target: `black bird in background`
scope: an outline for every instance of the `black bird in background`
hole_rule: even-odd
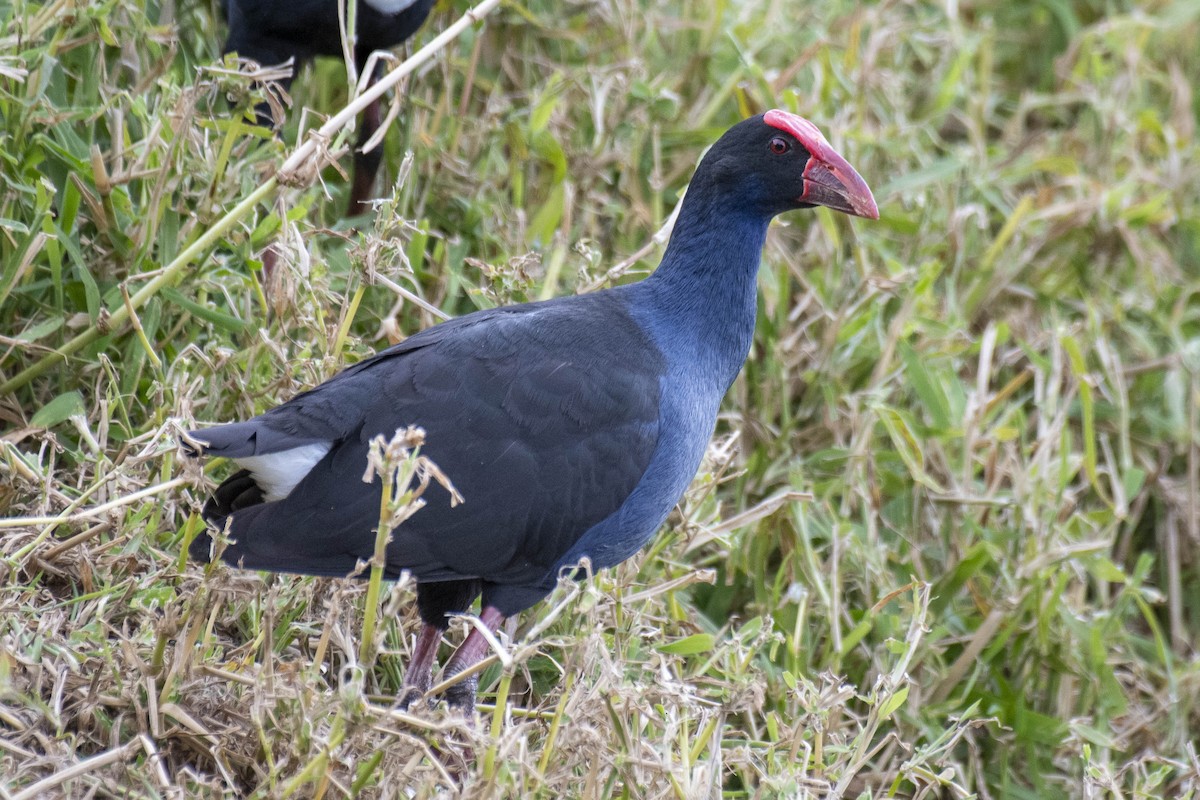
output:
[[[422,629],[405,679],[404,704],[431,687],[432,665],[449,614],[463,612],[482,593],[482,621],[489,629],[547,596],[564,570],[586,556],[597,569],[622,563],[646,544],[691,483],[711,437],[723,397],[744,363],[752,342],[756,313],[756,278],[769,221],[781,212],[820,205],[873,220],[879,215],[868,185],[807,119],[776,109],[736,124],[715,143],[694,173],[660,266],[644,281],[593,293],[478,311],[425,330],[252,420],[189,432],[204,454],[231,457],[243,468],[219,486],[203,514],[233,540],[221,553],[225,562],[246,568],[343,577],[372,556],[382,488],[362,481],[370,439],[413,424],[426,429],[426,454],[447,474],[466,500],[452,509],[447,491],[431,485],[427,505],[395,530],[387,551],[386,575],[394,578],[406,571],[415,576]],[[485,636],[473,629],[445,667],[447,677],[468,668],[488,652]],[[447,692],[450,703],[472,708],[475,688],[473,678]],[[189,552],[200,562],[211,558],[210,537],[202,533]]]
[[[294,59],[293,77],[303,64],[317,56],[344,56],[338,13],[339,0],[223,0],[222,7],[229,25],[229,35],[223,50],[268,66]],[[355,58],[360,75],[373,51],[394,48],[413,35],[423,24],[434,4],[434,0],[359,0],[357,11]],[[349,216],[361,213],[373,189],[382,156],[381,148],[377,147],[367,154],[360,150],[381,125],[380,101],[375,101],[364,112],[354,156],[354,174],[348,211]],[[270,114],[260,107],[259,116],[263,124],[271,125]],[[285,89],[289,88],[292,78],[282,81]]]

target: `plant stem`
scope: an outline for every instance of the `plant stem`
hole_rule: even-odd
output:
[[[498,688],[495,705],[493,710],[490,730],[491,740],[486,751],[483,766],[483,773],[485,781],[491,782],[495,776],[495,763],[498,747],[498,739],[502,731],[512,678],[512,667],[506,667],[502,675],[500,684]]]
[[[15,376],[0,385],[0,397],[10,393],[65,361],[67,357],[91,343],[109,331],[123,325],[134,311],[141,307],[163,288],[175,281],[190,264],[215,243],[259,202],[273,191],[278,179],[272,176],[202,234],[155,277],[129,298],[127,303],[123,300],[108,314],[103,326],[96,323],[78,335]]]
[[[381,496],[379,522],[371,564],[369,580],[364,612],[364,619],[359,651],[359,660],[364,670],[369,669],[374,653],[373,646],[383,574],[383,570],[386,548],[391,532],[392,498],[396,467],[389,463],[383,477],[383,487]]]

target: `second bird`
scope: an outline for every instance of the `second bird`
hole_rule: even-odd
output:
[[[502,620],[542,600],[554,587],[561,572],[587,557],[595,568],[612,568],[647,544],[695,476],[715,427],[719,406],[751,348],[757,308],[756,278],[769,221],[781,212],[820,205],[860,217],[879,218],[868,185],[807,119],[777,109],[738,123],[723,135],[702,160],[686,193],[669,245],[655,274],[637,283],[578,296],[479,311],[432,327],[349,368],[325,383],[251,420],[190,432],[204,453],[232,458],[243,468],[218,488],[204,515],[233,539],[220,555],[228,563],[248,568],[342,577],[372,556],[381,495],[380,482],[363,483],[369,440],[411,425],[426,429],[425,454],[449,476],[466,501],[452,508],[447,491],[431,485],[427,505],[397,528],[387,549],[386,575],[394,578],[407,571],[415,577],[422,628],[405,679],[404,704],[430,688],[432,664],[449,614],[463,612],[482,593],[482,621],[494,632]],[[444,669],[448,677],[468,668],[488,652],[485,636],[473,629]],[[469,708],[475,703],[473,678],[450,689],[448,701]],[[193,542],[191,556],[205,562],[212,556],[208,534]]]
[[[305,63],[317,56],[344,56],[338,12],[339,0],[224,0],[223,7],[230,28],[224,49],[269,67],[294,58],[293,75]],[[357,7],[355,58],[360,75],[372,51],[394,48],[418,31],[430,12],[435,0],[362,0]],[[380,147],[364,154],[359,150],[381,125],[381,107],[376,100],[364,112],[354,159],[355,166],[349,209],[351,215],[363,212],[363,203],[371,196],[382,155]],[[282,82],[286,90],[290,85],[290,78]]]

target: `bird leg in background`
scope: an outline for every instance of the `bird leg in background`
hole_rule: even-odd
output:
[[[264,295],[269,298],[274,294],[271,285],[274,279],[278,258],[278,253],[274,244],[270,244],[261,252],[260,259],[262,265],[261,274],[261,283],[263,287]]]
[[[398,705],[401,710],[407,710],[412,703],[423,697],[432,684],[432,667],[444,628],[424,623],[415,645],[405,675],[398,701]]]
[[[383,142],[379,142],[370,152],[362,152],[361,148],[372,138],[382,123],[381,100],[377,99],[364,109],[361,120],[361,127],[354,153],[354,172],[351,192],[346,216],[355,216],[368,210],[367,205],[375,186],[378,172],[382,159]],[[372,86],[379,76],[381,70],[377,68],[371,82]]]
[[[444,668],[444,678],[450,678],[468,669],[477,663],[488,653],[490,646],[487,639],[479,628],[473,627]],[[474,711],[478,675],[476,674],[446,689],[444,695],[449,705],[469,713]],[[490,633],[494,634],[506,618],[493,606],[486,606],[482,609],[479,619]]]

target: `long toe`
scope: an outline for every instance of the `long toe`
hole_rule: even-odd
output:
[[[445,690],[443,696],[449,708],[470,718],[473,716],[476,704],[476,693],[478,681],[478,677],[474,675],[453,685]]]
[[[431,668],[426,664],[415,661],[410,666],[397,697],[397,705],[400,710],[407,711],[415,704],[419,707],[420,702],[427,694],[432,682]],[[430,697],[429,702],[429,707],[433,706],[434,698]]]
[[[417,686],[407,685],[401,689],[397,699],[397,707],[402,711],[408,711],[415,704],[419,704],[427,691]],[[432,706],[432,699],[428,705]]]

